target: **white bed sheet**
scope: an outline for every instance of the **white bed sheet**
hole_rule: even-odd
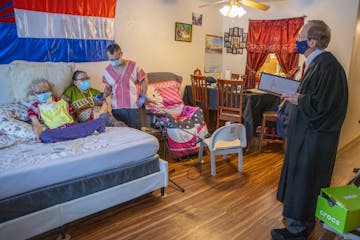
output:
[[[120,167],[126,165],[130,162],[134,163],[155,155],[159,147],[158,139],[148,134],[132,128],[122,127],[124,128],[107,128],[104,133],[89,136],[85,138],[80,138],[75,140],[48,144],[38,143],[25,143],[16,145],[0,151],[0,199],[2,199],[33,190],[38,188],[76,178],[103,171],[109,169]]]

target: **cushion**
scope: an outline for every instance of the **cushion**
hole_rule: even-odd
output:
[[[146,109],[152,109],[156,108],[158,111],[164,110],[169,113],[172,109],[180,110],[180,112],[176,111],[175,115],[176,114],[180,114],[183,104],[183,102],[180,96],[179,91],[180,87],[180,83],[175,80],[168,80],[166,81],[149,83],[146,96],[152,103],[146,105]]]
[[[33,139],[36,137],[35,133],[32,129],[32,128],[31,124],[18,120],[14,118],[4,116],[0,116],[0,131],[5,134],[12,137],[19,139]]]
[[[11,103],[9,104],[4,104],[0,105],[0,116],[6,117],[9,118],[14,118],[23,121],[28,121],[30,120],[28,115],[27,108],[27,107],[22,104],[18,103]]]
[[[0,92],[0,104],[10,103],[13,102],[13,97],[11,96],[11,92],[8,90],[10,89],[9,82],[9,70],[10,68],[8,64],[0,64],[0,87],[1,85]]]
[[[14,98],[14,102],[17,102],[25,98],[26,98],[29,86],[34,80],[38,79],[43,78],[47,80],[54,85],[54,89],[57,96],[60,96],[64,91],[72,82],[72,77],[74,66],[74,64],[45,62],[46,63],[30,62],[20,61],[16,61],[8,65],[11,67],[9,71],[10,87],[11,94]]]
[[[0,134],[0,149],[8,147],[16,143],[16,138],[8,135]]]

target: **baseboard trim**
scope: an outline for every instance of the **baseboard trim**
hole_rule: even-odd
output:
[[[337,154],[338,156],[342,155],[342,154],[350,149],[355,145],[360,143],[360,135],[358,136],[348,143],[342,147],[338,149]]]

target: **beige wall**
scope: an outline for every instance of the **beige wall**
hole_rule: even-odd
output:
[[[246,15],[239,19],[234,19],[224,18],[224,31],[228,31],[228,28],[234,26],[243,27],[247,31],[249,19],[278,19],[292,17],[307,16],[304,20],[318,19],[322,19],[329,25],[332,30],[332,38],[327,50],[332,52],[336,56],[343,66],[348,77],[349,85],[349,106],[346,120],[343,127],[339,145],[340,149],[355,138],[360,135],[360,125],[358,122],[360,118],[360,110],[357,106],[360,96],[360,86],[356,82],[359,76],[360,66],[359,58],[355,58],[359,55],[359,23],[356,32],[356,42],[354,46],[355,32],[359,1],[355,0],[337,1],[339,0],[289,0],[285,1],[267,2],[271,6],[268,11],[264,12],[249,9]],[[243,55],[224,54],[223,59],[223,68],[238,72],[245,72],[246,56],[246,50]]]
[[[351,60],[350,69],[348,80],[349,92],[349,99],[347,115],[344,125],[342,129],[341,138],[340,137],[342,146],[350,142],[356,138],[360,135],[360,123],[359,125],[360,117],[360,109],[359,105],[360,101],[360,86],[359,82],[360,78],[360,56],[359,58],[360,52],[360,5],[358,9],[356,30],[355,39],[353,47],[353,51]]]
[[[184,77],[184,82],[183,87],[186,83],[190,83],[190,74],[198,67],[203,70],[204,62],[205,40],[205,34],[222,35],[223,23],[223,19],[215,7],[201,8],[197,7],[205,2],[194,0],[122,0],[118,0],[117,4],[115,24],[115,39],[121,46],[125,57],[135,60],[146,72],[165,71],[173,72]],[[203,14],[203,26],[193,26],[192,42],[185,42],[175,41],[174,30],[176,22],[192,23],[192,12]],[[104,66],[108,63],[84,63],[77,65],[88,71],[93,78],[100,80]],[[99,81],[94,85],[102,87]]]

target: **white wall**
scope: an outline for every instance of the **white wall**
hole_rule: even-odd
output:
[[[125,57],[136,61],[146,72],[167,71],[183,76],[184,80],[183,86],[190,83],[190,74],[198,67],[204,69],[205,34],[219,35],[222,36],[223,22],[223,18],[214,7],[201,8],[197,7],[205,2],[190,0],[118,0],[117,4],[115,24],[115,41],[120,44]],[[192,42],[185,42],[175,41],[175,22],[192,23],[192,12],[203,14],[203,26],[193,26],[192,33]],[[88,71],[93,79],[101,79],[103,70],[107,63],[82,63],[77,66]],[[94,85],[102,87],[99,81]]]

